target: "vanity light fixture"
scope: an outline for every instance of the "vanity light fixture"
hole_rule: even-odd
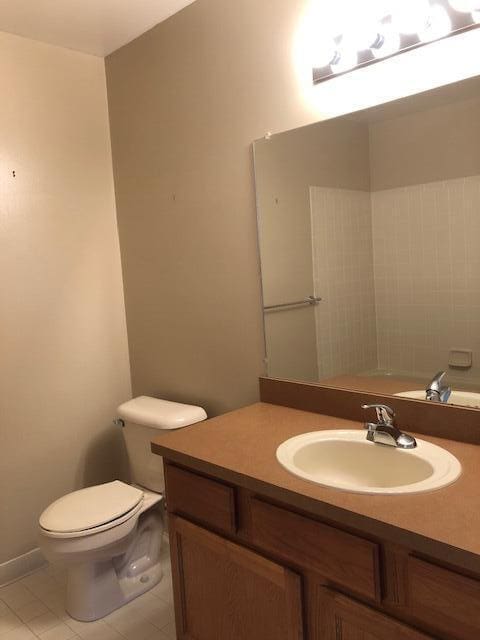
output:
[[[369,0],[365,3],[360,3],[356,0],[346,0],[353,8],[354,15],[346,11],[349,26],[340,32],[319,36],[312,49],[313,81],[316,84],[358,68],[379,62],[385,59],[480,26],[480,0]],[[316,18],[322,15],[317,7]]]
[[[480,2],[477,0],[449,0],[450,6],[456,11],[466,13],[471,13],[477,10],[480,10]]]

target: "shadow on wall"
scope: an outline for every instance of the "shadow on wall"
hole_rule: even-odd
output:
[[[125,443],[122,433],[121,427],[112,426],[99,433],[90,443],[87,449],[82,463],[76,473],[76,486],[90,486],[107,482],[117,479],[129,482],[130,478],[128,460]],[[112,469],[115,470],[115,477],[112,477]]]

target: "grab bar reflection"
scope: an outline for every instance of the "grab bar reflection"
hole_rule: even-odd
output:
[[[318,304],[323,299],[315,296],[308,296],[302,300],[286,303],[265,306],[262,308],[266,311],[269,310],[278,309],[296,306],[305,305],[311,305],[313,306]]]

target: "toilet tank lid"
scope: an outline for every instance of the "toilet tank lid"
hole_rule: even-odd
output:
[[[176,429],[190,425],[207,419],[207,414],[203,408],[196,406],[178,403],[150,397],[146,396],[140,396],[124,403],[118,407],[117,412],[119,417],[126,421],[140,425],[160,429]]]

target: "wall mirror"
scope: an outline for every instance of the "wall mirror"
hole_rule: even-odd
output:
[[[428,389],[438,388],[440,394],[430,393],[430,399],[480,408],[480,78],[474,78],[383,105],[259,140],[254,146],[265,327],[267,374],[272,377],[426,400]],[[440,384],[431,384],[437,372],[447,372]]]

